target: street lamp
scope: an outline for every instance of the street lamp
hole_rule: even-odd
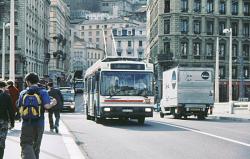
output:
[[[232,114],[232,107],[233,109],[232,104],[232,28],[228,28],[230,29],[225,29],[224,28],[223,33],[229,34],[229,39],[230,37],[229,44],[229,113]]]
[[[5,77],[5,29],[9,27],[10,25],[10,23],[7,23],[7,25],[4,21],[3,23],[3,27],[2,38],[2,78],[4,81]]]
[[[15,81],[15,32],[14,34],[15,30],[14,31],[15,27],[14,28],[15,23],[14,21],[15,21],[14,17],[15,11],[14,4],[14,0],[11,0],[10,13],[10,63],[9,67],[10,71],[9,78],[10,79],[14,81]]]

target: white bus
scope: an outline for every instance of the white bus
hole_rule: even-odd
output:
[[[153,85],[154,84],[153,77],[153,64],[147,63],[130,58],[106,58],[106,59],[98,61],[86,71],[85,78],[85,93],[84,93],[86,109],[86,115],[88,120],[93,119],[98,123],[103,119],[107,118],[134,119],[138,119],[138,124],[144,124],[145,117],[153,117],[153,111],[154,102]]]

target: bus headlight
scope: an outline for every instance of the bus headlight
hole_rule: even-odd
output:
[[[150,108],[145,108],[145,112],[151,112],[153,110]]]
[[[110,112],[111,110],[111,108],[104,108],[105,113],[106,112]]]

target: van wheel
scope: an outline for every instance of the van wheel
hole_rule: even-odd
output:
[[[179,114],[174,114],[174,119],[180,119],[181,117],[181,115]]]
[[[145,117],[139,117],[138,119],[138,123],[141,125],[143,125],[145,121]]]
[[[205,116],[203,115],[197,115],[197,119],[200,120],[205,120]]]
[[[160,117],[163,118],[164,118],[164,113],[162,112],[160,112]]]

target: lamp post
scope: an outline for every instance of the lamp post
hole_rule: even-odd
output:
[[[2,78],[4,81],[5,77],[5,29],[9,27],[11,25],[9,23],[5,24],[7,23],[3,22],[3,26],[2,39]]]
[[[9,67],[10,71],[9,78],[10,79],[14,81],[15,81],[15,33],[13,32],[15,32],[14,28],[15,30],[14,24],[15,26],[14,17],[15,11],[14,4],[14,0],[11,0],[10,13],[10,63]]]
[[[215,102],[218,103],[219,103],[219,77],[220,79],[219,74],[219,37],[217,37],[216,44],[216,61],[215,76]]]
[[[233,112],[232,107],[233,109],[232,96],[232,28],[228,28],[230,29],[225,29],[224,28],[223,33],[228,33],[229,35],[229,39],[230,37],[229,42],[229,113],[232,114]]]

